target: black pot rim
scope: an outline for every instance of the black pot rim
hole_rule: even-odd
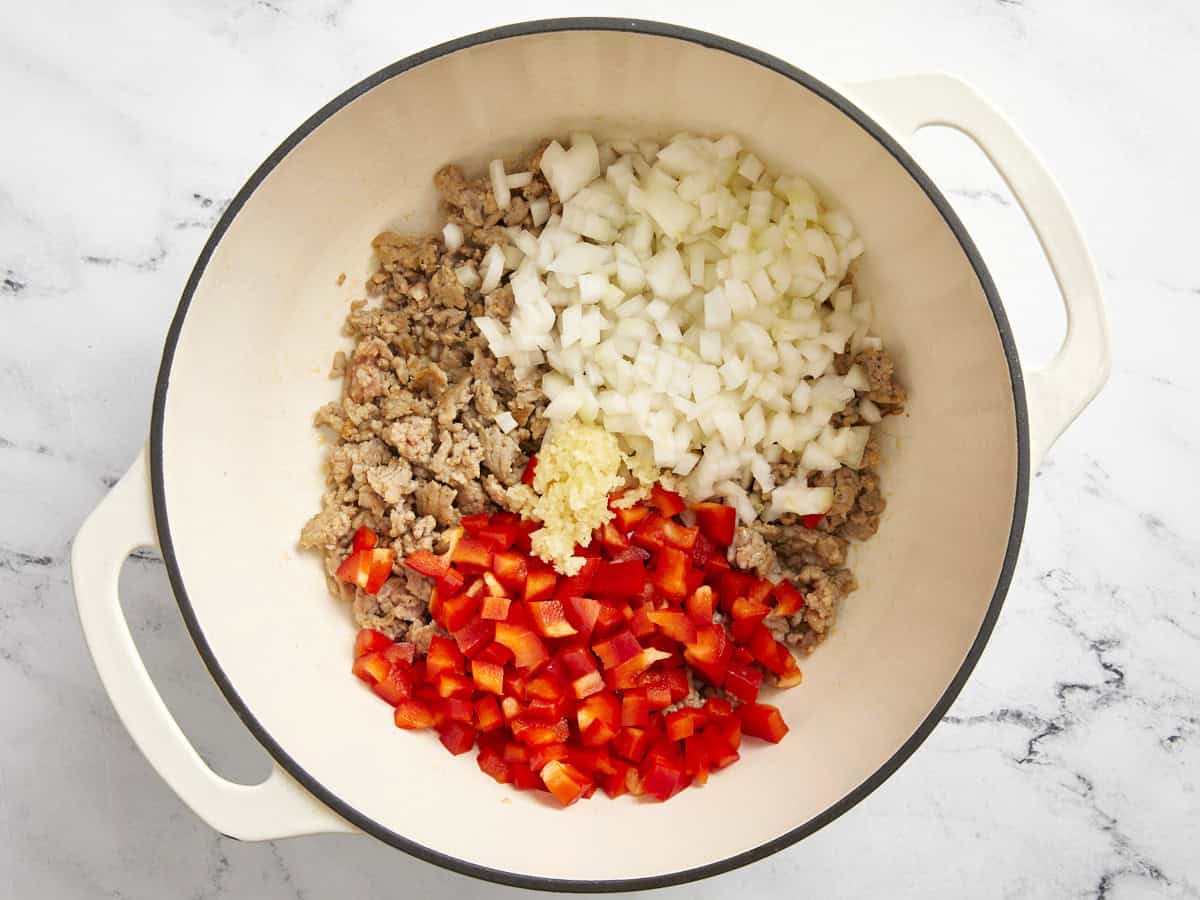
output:
[[[435,46],[389,65],[359,82],[322,107],[286,138],[254,172],[221,216],[191,272],[167,335],[153,401],[149,446],[153,503],[159,540],[169,579],[187,628],[210,674],[243,723],[278,763],[309,792],[362,831],[398,849],[458,873],[510,886],[548,891],[605,892],[655,889],[710,877],[762,859],[805,838],[851,809],[889,778],[927,738],[958,695],[979,659],[997,620],[1013,574],[1025,520],[1030,472],[1028,423],[1023,376],[1011,330],[990,274],[968,233],[938,188],[904,149],[884,129],[841,94],[814,77],[769,54],[719,36],[679,26],[643,20],[588,17],[530,21],[487,30]],[[937,703],[909,739],[865,781],[831,807],[787,833],[754,848],[699,867],[647,877],[613,880],[576,880],[532,876],[485,867],[420,845],[365,816],[327,789],[300,766],[260,724],[223,671],[198,622],[183,581],[173,543],[165,499],[163,453],[165,405],[175,351],[192,297],[213,253],[232,221],[263,180],[301,140],[344,106],[384,82],[415,67],[463,49],[516,37],[545,33],[589,30],[625,32],[672,38],[733,54],[791,79],[834,105],[889,151],[924,191],[954,234],[972,266],[992,310],[1011,376],[1018,442],[1018,460],[1013,517],[1002,568],[986,614],[967,656]]]

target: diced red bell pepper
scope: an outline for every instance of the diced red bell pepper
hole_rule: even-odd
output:
[[[356,585],[368,594],[376,594],[392,572],[395,553],[392,548],[363,550],[351,553],[342,563],[337,570],[337,577],[346,582]]]
[[[695,590],[686,600],[685,607],[688,614],[692,621],[698,625],[711,625],[716,605],[716,598],[711,587],[704,585]]]
[[[442,601],[441,618],[441,623],[449,632],[455,632],[466,626],[475,616],[479,609],[479,600],[466,593],[454,597],[446,598]]]
[[[539,770],[552,760],[566,760],[569,754],[569,750],[565,743],[559,742],[540,745],[533,747],[527,747],[528,757],[528,765],[535,770]]]
[[[752,636],[757,629],[762,620],[751,619],[735,619],[729,623],[729,631],[734,641],[738,644],[745,644]]]
[[[723,688],[729,694],[744,703],[753,703],[757,700],[763,677],[762,671],[754,667],[730,661],[727,667]]]
[[[610,561],[616,563],[632,561],[645,562],[651,555],[650,551],[641,547],[631,546],[610,556]]]
[[[352,673],[369,685],[374,685],[386,678],[392,667],[391,663],[387,660],[382,651],[365,654],[354,661],[352,668]]]
[[[381,651],[385,659],[394,666],[402,663],[411,666],[414,661],[416,650],[415,645],[410,642],[395,642]]]
[[[775,612],[779,615],[793,615],[804,607],[805,599],[802,593],[790,582],[786,580],[782,580],[774,586],[772,593],[775,600]]]
[[[689,780],[682,770],[681,763],[656,755],[647,757],[639,769],[646,794],[659,801],[666,801],[688,785]]]
[[[493,558],[493,570],[495,576],[504,587],[515,596],[522,596],[525,591],[528,574],[528,563],[525,557],[519,552],[508,550],[494,553]]]
[[[528,570],[524,591],[524,599],[526,603],[549,599],[554,595],[558,579],[557,575],[551,570],[543,567]]]
[[[527,698],[551,702],[560,701],[565,695],[565,689],[560,679],[548,671],[529,680],[526,685],[525,691]]]
[[[597,638],[606,638],[625,626],[627,615],[632,618],[632,613],[627,603],[610,599],[605,601],[601,601],[596,620],[593,627],[593,635]]]
[[[537,746],[553,743],[563,743],[569,738],[569,725],[564,718],[554,723],[550,723],[528,716],[520,716],[510,722],[515,737],[520,741],[530,746]]]
[[[727,699],[720,697],[708,697],[703,705],[703,709],[710,718],[715,719],[726,718],[733,715],[733,704]]]
[[[592,649],[601,662],[603,669],[611,669],[639,655],[642,651],[643,647],[629,629],[625,628],[617,632],[609,638],[593,644]]]
[[[656,626],[660,632],[675,641],[686,645],[695,642],[697,635],[696,626],[684,611],[676,609],[663,609],[661,610],[650,610],[647,614],[650,619]]]
[[[711,756],[708,744],[701,735],[694,735],[684,740],[684,772],[690,776],[694,785],[703,785],[707,783],[709,773],[711,765]]]
[[[588,729],[596,720],[608,725],[614,735],[620,726],[621,720],[621,702],[614,693],[606,691],[601,691],[584,699],[576,709],[576,716],[579,729],[581,733],[586,733]],[[607,743],[606,739],[599,743]]]
[[[449,558],[436,555],[426,550],[418,550],[405,559],[405,566],[415,572],[436,579],[442,579],[450,569]]]
[[[578,572],[573,575],[563,577],[559,582],[554,592],[554,599],[566,600],[572,597],[588,595],[595,575],[602,562],[596,558],[586,558]]]
[[[742,731],[747,735],[778,744],[789,730],[778,709],[770,704],[746,703],[737,708],[737,716],[740,721]]]
[[[671,547],[664,547],[657,555],[651,582],[662,595],[675,602],[683,601],[688,592],[687,574],[690,567],[688,557],[684,552]]]
[[[664,540],[667,545],[689,553],[694,550],[699,534],[699,529],[695,527],[687,527],[670,519],[666,519],[663,525]]]
[[[483,600],[481,611],[481,618],[496,621],[504,621],[508,616],[512,600],[508,597],[485,596]]]
[[[647,702],[651,710],[663,710],[674,702],[669,685],[664,672],[657,670],[649,670],[641,675],[638,683],[645,694]]]
[[[370,653],[382,651],[393,645],[392,639],[378,631],[364,628],[357,633],[354,648],[354,655],[356,659]]]
[[[653,635],[656,631],[655,625],[649,618],[648,614],[651,607],[647,603],[633,610],[633,614],[629,623],[630,629],[634,635],[640,639]]]
[[[727,547],[733,543],[736,526],[736,511],[732,507],[716,503],[707,502],[695,504],[692,508],[695,514],[697,526],[704,535],[721,547]]]
[[[652,742],[652,737],[647,729],[632,727],[623,727],[611,741],[611,748],[614,753],[636,764],[641,762]]]
[[[633,560],[621,562],[599,562],[592,584],[592,592],[599,596],[627,599],[640,597],[646,582],[646,570],[640,562]]]
[[[783,671],[779,673],[777,683],[780,688],[788,688],[796,686],[802,682],[802,673],[798,666],[794,657],[789,650],[781,645],[784,652],[782,659],[783,665]]]
[[[568,619],[578,631],[582,637],[586,638],[591,635],[601,611],[601,604],[595,599],[585,596],[576,596],[565,599],[565,609]]]
[[[650,513],[635,526],[631,535],[631,541],[638,546],[654,552],[660,550],[665,544],[665,520],[655,513]]]
[[[611,688],[622,691],[638,687],[640,675],[656,662],[668,657],[668,654],[653,648],[647,648],[636,656],[605,672],[605,680]]]
[[[437,676],[435,686],[439,697],[444,699],[453,697],[464,698],[470,698],[474,691],[474,681],[463,673],[447,671]]]
[[[505,696],[501,702],[501,709],[506,721],[510,722],[516,719],[524,712],[524,708],[520,702],[513,696]]]
[[[458,755],[467,752],[474,746],[476,731],[471,725],[461,722],[449,720],[438,727],[440,741],[451,754]]]
[[[571,636],[578,633],[577,629],[568,621],[566,610],[561,600],[549,600],[528,603],[527,607],[535,630],[543,636],[551,638],[562,638]]]
[[[464,626],[453,633],[454,640],[461,653],[468,657],[473,657],[493,642],[494,633],[494,623],[479,616],[476,616]]]
[[[707,717],[702,710],[691,707],[684,707],[664,715],[664,723],[667,737],[672,740],[683,740],[690,737],[699,731],[707,721]]]
[[[495,625],[495,641],[506,647],[513,653],[515,666],[531,672],[539,668],[548,660],[549,656],[545,646],[536,633],[525,627],[502,622]]]
[[[518,520],[510,514],[506,515],[499,513],[490,518],[488,524],[477,532],[478,537],[489,541],[493,546],[495,552],[506,552],[515,542],[519,534]]]
[[[484,585],[484,595],[507,597],[511,596],[509,589],[505,587],[495,575],[491,571],[482,573],[482,581]]]
[[[488,526],[490,519],[489,515],[481,513],[463,516],[460,521],[460,525],[465,532],[476,536],[480,531]]]
[[[530,457],[523,471],[521,478],[521,482],[526,485],[532,485],[535,477],[537,461],[537,455],[533,453]]]
[[[451,596],[458,593],[464,587],[465,581],[465,576],[455,568],[447,568],[446,574],[437,581],[436,589],[446,596]]]
[[[394,715],[394,722],[397,727],[407,729],[420,729],[434,727],[434,715],[429,705],[420,700],[414,699],[406,699],[396,704]]]
[[[394,706],[401,701],[411,697],[413,687],[411,669],[407,664],[392,664],[386,675],[372,686],[372,690],[380,697],[390,704]]]
[[[526,706],[526,717],[552,723],[571,715],[573,711],[571,697],[564,696],[552,701],[531,699]]]
[[[566,760],[590,776],[615,774],[617,770],[615,762],[606,748],[600,747],[585,747],[568,744]]]
[[[504,666],[476,659],[471,661],[471,671],[474,684],[478,690],[487,693],[503,696],[504,692]]]
[[[492,732],[504,726],[504,719],[498,702],[494,696],[486,695],[475,701],[474,706],[475,716],[480,732]]]
[[[625,727],[631,727],[646,728],[649,723],[650,708],[644,690],[636,689],[623,692],[621,699],[621,715],[620,726]]]
[[[669,518],[680,514],[687,508],[683,499],[678,493],[666,489],[657,484],[651,487],[650,501],[659,511],[665,517]]]
[[[497,782],[503,784],[511,783],[513,778],[511,768],[496,751],[481,749],[477,758],[477,764],[481,771],[493,778]]]
[[[602,788],[610,798],[615,799],[629,792],[627,784],[627,774],[632,770],[636,775],[636,770],[628,761],[620,759],[613,759],[612,763],[614,770],[612,774],[604,776],[601,784]]]
[[[598,529],[598,540],[610,555],[619,553],[630,548],[629,540],[613,521],[608,521]]]
[[[640,522],[649,516],[651,512],[646,506],[635,505],[630,507],[614,508],[614,520],[618,528],[626,534],[635,529]]]
[[[491,568],[494,552],[494,547],[492,542],[477,535],[466,534],[458,541],[451,555],[451,562],[467,571],[484,572]]]
[[[505,742],[503,750],[503,759],[510,764],[517,763],[525,764],[529,762],[532,751],[528,746],[515,741],[510,740]]]
[[[570,805],[580,798],[589,786],[593,786],[593,782],[570,763],[553,759],[542,768],[540,775],[547,788],[564,807]]]
[[[440,635],[436,635],[432,638],[426,654],[426,677],[432,684],[442,672],[457,672],[461,673],[465,671],[465,661],[463,655],[453,641]]]
[[[801,516],[801,520],[806,527],[814,530],[821,522],[825,518],[825,514],[811,514]]]
[[[771,608],[748,597],[736,597],[730,607],[730,614],[734,620],[748,620],[759,623],[771,612]]]
[[[691,552],[691,563],[696,569],[701,571],[705,570],[711,558],[721,552],[717,547],[714,542],[701,532],[697,537]]]
[[[439,725],[447,720],[451,720],[469,724],[473,723],[474,708],[472,703],[464,697],[450,697],[436,699],[434,708],[435,724]]]
[[[352,538],[352,542],[351,547],[352,551],[369,550],[375,548],[378,543],[378,534],[367,526],[362,526],[357,529]]]
[[[533,790],[546,791],[545,785],[538,774],[530,769],[528,765],[511,764],[510,769],[512,777],[512,783],[515,788],[522,790]]]
[[[677,668],[664,668],[663,672],[670,694],[672,703],[679,702],[688,696],[691,688],[687,675],[686,669],[681,666]]]

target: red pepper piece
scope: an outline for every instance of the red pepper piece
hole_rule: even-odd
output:
[[[472,658],[490,644],[494,637],[494,623],[490,620],[484,619],[480,616],[476,616],[464,626],[453,633],[454,640],[461,653]]]
[[[701,735],[695,735],[684,740],[684,772],[691,777],[693,785],[703,785],[707,783],[711,762],[711,755],[708,744]]]
[[[411,697],[413,687],[411,669],[407,664],[402,663],[391,665],[386,675],[372,686],[372,690],[380,697],[390,704],[394,706],[401,701]]]
[[[567,598],[565,607],[568,617],[584,639],[589,637],[594,629],[601,612],[601,605],[599,601],[587,596],[576,596]]]
[[[470,698],[474,692],[474,681],[463,673],[446,671],[438,675],[435,686],[438,696],[443,699],[452,698]]]
[[[439,698],[435,703],[434,713],[437,725],[449,720],[471,724],[473,720],[474,706],[468,699],[460,697],[452,697],[450,698]]]
[[[700,532],[697,537],[691,551],[691,564],[697,569],[703,571],[712,557],[720,552],[712,540]]]
[[[522,596],[525,592],[528,573],[528,564],[526,559],[521,553],[508,550],[494,553],[493,560],[493,571],[495,576],[506,589],[517,596]]]
[[[688,597],[685,603],[685,608],[692,621],[698,625],[704,625],[711,624],[715,612],[716,598],[711,587],[706,585],[698,588]]]
[[[570,763],[558,760],[552,760],[545,765],[540,772],[541,778],[549,790],[564,807],[572,804],[583,795],[589,786],[595,787],[592,781]]]
[[[662,710],[674,703],[665,673],[660,670],[650,670],[643,673],[639,678],[639,684],[644,692],[649,706],[652,710]]]
[[[825,518],[825,514],[812,514],[801,516],[801,520],[805,526],[811,529],[815,529],[821,522]]]
[[[438,581],[436,586],[438,591],[447,596],[451,596],[459,592],[463,587],[465,583],[465,576],[460,572],[453,568],[447,568],[446,573]]]
[[[498,701],[494,696],[487,695],[475,701],[474,706],[475,717],[480,731],[485,732],[491,732],[501,728],[504,724],[504,719]]]
[[[734,620],[751,620],[757,623],[762,621],[771,611],[768,606],[748,597],[737,597],[730,606],[730,613]]]
[[[655,563],[655,568],[651,581],[655,588],[670,600],[681,601],[687,596],[687,575],[689,568],[688,555],[672,547],[665,547],[658,553]]]
[[[692,508],[696,516],[697,525],[703,534],[721,547],[727,547],[733,543],[736,526],[736,511],[731,507],[715,503],[708,502],[695,504]]]
[[[420,574],[437,579],[443,578],[450,569],[448,558],[436,555],[426,550],[419,550],[408,556],[404,563],[406,567]]]
[[[738,708],[737,716],[740,721],[742,731],[747,735],[778,744],[789,730],[778,709],[770,704],[745,703]]]
[[[683,772],[681,764],[658,755],[648,756],[641,766],[640,773],[646,794],[660,801],[665,801],[685,788],[689,781]]]
[[[464,531],[473,535],[477,535],[481,529],[485,528],[489,525],[490,517],[486,514],[472,514],[474,515],[463,516],[460,521],[460,525]]]
[[[442,601],[441,616],[441,623],[449,632],[455,632],[463,628],[472,620],[479,609],[479,600],[464,592],[456,597],[447,598]]]
[[[435,635],[431,640],[425,659],[426,669],[426,679],[432,684],[442,672],[454,672],[463,673],[465,669],[465,661],[463,655],[454,642],[440,635]]]
[[[632,617],[632,612],[626,603],[617,602],[611,601],[601,601],[596,620],[593,627],[594,636],[598,638],[608,637],[624,626],[626,620],[626,610]]]
[[[438,728],[440,741],[451,754],[458,755],[467,752],[474,746],[476,732],[474,728],[466,723],[455,721],[446,721]]]
[[[558,600],[547,600],[526,604],[536,632],[546,637],[555,638],[563,638],[578,634],[577,630],[568,620],[564,604]]]
[[[564,577],[558,584],[554,593],[554,599],[566,600],[572,597],[587,595],[591,586],[596,573],[601,564],[601,560],[594,558],[587,558],[578,572],[574,575]]]
[[[611,748],[614,753],[636,764],[641,762],[652,742],[652,737],[647,729],[631,727],[623,727],[611,741]]]
[[[549,655],[541,639],[531,629],[507,623],[497,623],[495,627],[495,640],[513,653],[515,666],[519,669],[531,671],[541,667],[548,659]]]
[[[636,561],[643,562],[651,557],[651,552],[641,547],[631,546],[611,556],[610,560],[615,563],[631,561]]]
[[[744,703],[753,703],[757,700],[763,677],[763,672],[755,667],[742,664],[731,660],[727,667],[723,688],[730,695]]]
[[[651,515],[651,511],[646,506],[637,505],[630,507],[613,509],[616,526],[623,532],[627,534],[637,526],[644,519]]]
[[[528,765],[532,768],[539,771],[549,762],[553,760],[566,760],[569,754],[567,746],[561,742],[557,742],[527,748],[528,756]]]
[[[390,664],[395,665],[402,663],[410,666],[414,662],[416,649],[414,644],[410,642],[396,642],[380,651]]]
[[[699,529],[695,527],[688,527],[669,519],[663,522],[663,532],[665,543],[670,546],[689,553],[694,550],[699,534]]]
[[[483,600],[481,611],[481,618],[497,621],[502,621],[506,619],[509,613],[510,607],[512,602],[511,598],[506,597],[486,596]]]
[[[677,668],[664,668],[664,674],[672,702],[676,703],[684,699],[690,693],[690,687],[685,669],[681,666]]]
[[[794,657],[786,646],[780,644],[783,671],[779,673],[777,683],[780,688],[789,688],[802,683],[802,674]]]
[[[605,673],[605,680],[611,689],[622,691],[639,687],[639,679],[642,673],[655,663],[670,656],[668,654],[653,648],[647,648],[635,657],[620,664]]]
[[[525,692],[528,698],[550,702],[557,702],[565,696],[565,689],[560,679],[548,671],[527,681]]]
[[[599,527],[597,536],[600,543],[610,555],[619,553],[630,548],[630,541],[612,520]]]
[[[394,722],[397,727],[407,729],[420,729],[434,727],[434,714],[429,705],[420,700],[414,699],[408,699],[397,702],[394,714]]]
[[[762,619],[752,618],[736,619],[729,623],[729,629],[734,641],[739,644],[743,644],[747,642],[755,632]]]
[[[651,489],[650,501],[659,511],[665,517],[669,518],[680,514],[687,508],[683,499],[678,493],[665,489],[656,483]]]
[[[526,790],[547,790],[538,774],[533,771],[526,765],[513,764],[509,767],[512,775],[512,783],[517,789]]]
[[[452,553],[450,561],[464,570],[482,572],[489,570],[491,566],[494,553],[494,546],[490,541],[478,536],[468,534],[459,539]]]
[[[353,534],[351,546],[352,551],[369,550],[375,548],[378,543],[378,534],[367,526],[362,526]]]
[[[477,758],[477,764],[481,771],[493,778],[497,782],[503,784],[511,783],[513,779],[511,768],[497,752],[486,749],[481,749]]]
[[[508,550],[515,542],[518,536],[519,529],[516,521],[499,520],[499,514],[490,519],[488,524],[477,532],[479,538],[489,541],[493,545],[495,552],[503,552]]]
[[[506,741],[502,752],[504,760],[511,764],[517,763],[528,764],[532,750],[530,748],[518,742],[510,740]]]
[[[341,564],[336,572],[338,578],[346,582],[354,584],[369,594],[376,594],[392,572],[395,553],[392,548],[363,550],[351,553]]]
[[[621,698],[621,715],[620,726],[625,727],[632,727],[645,728],[649,725],[650,708],[644,690],[640,689],[624,691]]]
[[[790,582],[786,580],[782,580],[774,586],[772,593],[775,600],[775,612],[780,615],[792,615],[799,611],[804,605],[805,599],[802,593]]]
[[[685,612],[675,609],[664,609],[662,610],[650,610],[647,615],[661,633],[675,641],[686,645],[695,642],[697,635],[696,626]]]
[[[699,731],[707,721],[707,717],[701,710],[690,707],[685,707],[664,715],[664,724],[667,737],[671,740],[678,741],[690,737]]]
[[[595,595],[630,599],[640,597],[646,582],[646,570],[640,562],[631,560],[623,562],[598,562],[591,585],[592,591]]]
[[[515,737],[520,741],[530,746],[537,746],[554,743],[563,743],[569,738],[569,726],[566,720],[562,719],[554,723],[548,723],[532,717],[525,715],[515,718],[510,724]]]
[[[637,656],[642,652],[643,648],[637,639],[628,628],[619,631],[606,640],[600,641],[592,645],[592,650],[600,660],[604,669],[611,669]]]
[[[537,463],[537,455],[533,453],[530,457],[523,471],[521,478],[521,482],[526,485],[532,485],[534,481]]]
[[[614,693],[602,691],[589,696],[581,702],[576,711],[576,716],[582,742],[585,746],[602,746],[607,744],[616,734],[620,727],[621,711],[621,704]]]
[[[633,543],[650,551],[659,551],[665,544],[665,520],[660,516],[654,513],[650,513],[637,524],[632,532],[631,539]]]
[[[474,685],[479,691],[500,696],[504,695],[504,666],[479,659],[474,659],[471,664],[471,671]]]
[[[354,647],[354,658],[358,658],[374,652],[381,652],[394,644],[392,639],[378,631],[371,629],[362,629],[357,634]]]
[[[645,604],[633,610],[633,614],[630,620],[629,625],[630,629],[634,635],[640,639],[648,637],[655,633],[656,629],[648,614],[651,608],[648,604]]]
[[[528,570],[524,591],[524,599],[526,603],[549,599],[554,595],[558,577],[550,568],[537,568]]]

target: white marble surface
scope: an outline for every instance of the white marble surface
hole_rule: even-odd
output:
[[[592,3],[587,12],[655,16],[730,35],[838,80],[939,69],[965,76],[1010,114],[1054,170],[1078,213],[1102,273],[1115,337],[1113,377],[1105,393],[1066,435],[1034,482],[1024,549],[1004,614],[977,672],[944,722],[909,764],[858,808],[798,846],[739,872],[664,893],[677,897],[903,896],[946,897],[1196,896],[1200,890],[1200,500],[1193,471],[1200,447],[1200,384],[1190,332],[1200,328],[1200,271],[1195,246],[1197,120],[1191,95],[1199,78],[1200,14],[1193,0],[1141,4],[1071,0],[931,0],[922,4],[694,2]],[[143,443],[162,338],[189,269],[216,216],[250,171],[305,116],[344,87],[395,59],[449,37],[504,22],[567,13],[561,2],[460,3],[443,19],[438,5],[376,0],[79,3],[0,3],[0,586],[0,896],[16,898],[171,898],[478,897],[517,894],[443,872],[360,836],[244,845],[219,837],[192,815],[153,773],[117,721],[81,642],[65,560],[70,536]],[[1028,361],[1047,357],[1064,323],[1044,261],[1006,191],[965,141],[923,133],[916,148],[961,210],[995,273]],[[182,628],[160,563],[140,556],[125,567],[125,606],[158,685],[203,753],[231,777],[261,776],[268,763],[209,681]]]

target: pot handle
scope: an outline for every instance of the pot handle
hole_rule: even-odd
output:
[[[87,519],[73,542],[71,554],[72,579],[84,635],[103,684],[126,730],[159,775],[199,817],[222,834],[241,840],[263,840],[327,832],[355,832],[354,827],[337,816],[276,766],[266,780],[256,785],[242,785],[224,779],[207,766],[178,725],[154,685],[140,657],[118,599],[118,577],[125,558],[139,547],[158,548],[146,455],[144,448],[129,470]]]
[[[1058,353],[1044,368],[1024,373],[1029,410],[1031,467],[1036,469],[1054,442],[1098,393],[1110,372],[1109,331],[1096,269],[1075,219],[1056,181],[1013,125],[969,84],[947,75],[912,75],[850,85],[849,95],[906,143],[916,131],[931,124],[952,127],[973,140],[1000,173],[1026,214],[1045,253],[1065,302],[1068,330]]]

